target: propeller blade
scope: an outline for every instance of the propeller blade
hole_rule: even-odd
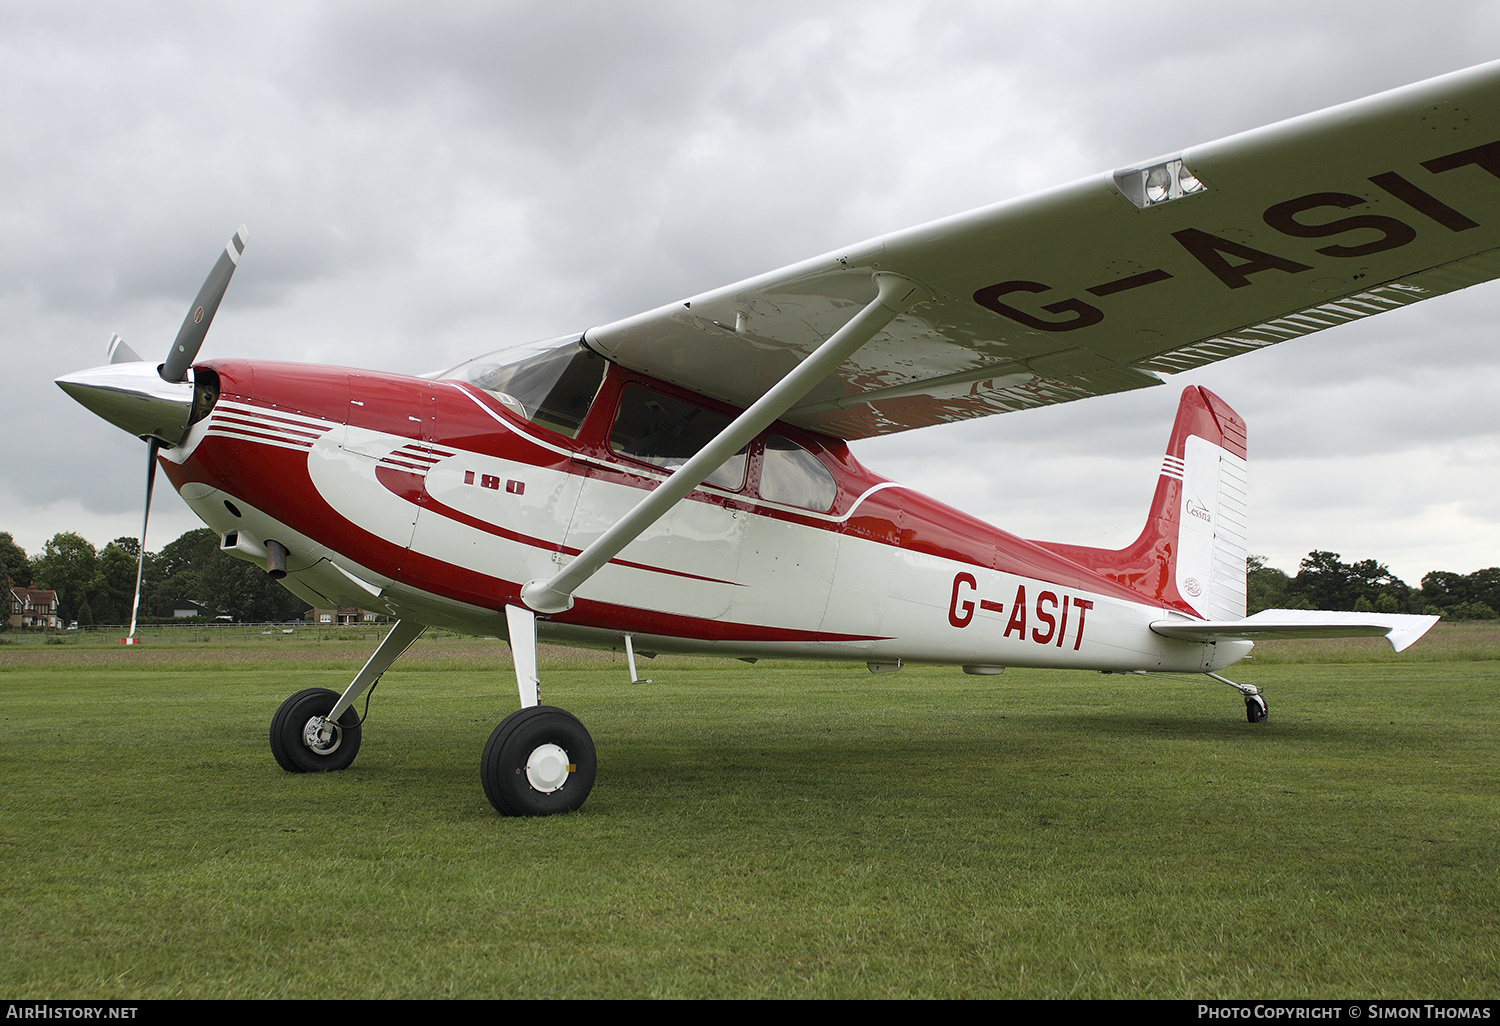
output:
[[[229,241],[201,288],[160,370],[161,377],[168,382],[182,382],[199,350],[247,241],[248,235],[246,227],[242,224]]]
[[[108,349],[109,363],[113,364],[127,362],[143,362],[142,358],[117,334],[112,334]]]
[[[129,635],[124,640],[124,644],[137,644],[136,633],[143,574],[144,560],[146,553],[146,535],[157,463],[157,454],[161,446],[160,441],[154,437],[148,440],[148,467],[142,529],[139,541],[138,566],[133,600]]]

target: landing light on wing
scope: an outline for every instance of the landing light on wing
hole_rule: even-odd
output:
[[[1115,173],[1114,177],[1122,193],[1138,207],[1144,208],[1206,191],[1206,187],[1179,157],[1143,168],[1124,169]]]

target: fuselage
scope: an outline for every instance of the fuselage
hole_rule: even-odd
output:
[[[513,401],[471,383],[285,363],[215,360],[199,366],[218,380],[218,402],[177,447],[162,454],[164,472],[187,502],[236,555],[263,561],[269,540],[289,551],[285,585],[314,605],[354,605],[480,635],[506,635],[504,606],[517,605],[524,582],[549,577],[671,473],[671,461],[658,458],[663,410],[702,410],[702,418],[733,416],[735,409],[611,364],[580,421],[563,431],[544,426]],[[1150,622],[1192,613],[1165,596],[1156,602],[1048,546],[1016,537],[865,469],[842,442],[777,423],[578,590],[574,606],[539,624],[543,640],[612,647],[628,632],[641,650],[956,664],[983,672],[1013,665],[1188,672],[1222,668],[1244,655],[1250,646],[1180,642],[1155,635]],[[697,414],[662,420],[680,432]]]

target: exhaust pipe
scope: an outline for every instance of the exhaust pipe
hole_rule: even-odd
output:
[[[263,564],[268,575],[274,580],[282,580],[287,574],[287,562],[290,552],[282,543],[269,539],[263,545],[248,535],[238,531],[232,531],[224,534],[221,538],[220,549],[245,560]]]
[[[267,552],[266,568],[268,576],[274,580],[282,580],[287,574],[286,563],[289,553],[286,547],[277,541],[267,540],[264,545]]]

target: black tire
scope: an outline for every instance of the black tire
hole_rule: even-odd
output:
[[[339,719],[333,740],[327,746],[317,747],[310,746],[303,735],[313,717],[326,716],[340,697],[338,692],[320,688],[302,690],[288,698],[275,712],[270,729],[270,745],[276,761],[285,771],[297,773],[340,771],[351,765],[360,748],[361,732],[358,715],[353,708],[348,708]]]
[[[577,811],[588,797],[596,777],[597,761],[593,741],[581,722],[569,712],[551,706],[535,706],[512,713],[496,727],[485,747],[481,760],[481,781],[487,798],[500,814],[508,816],[541,816]],[[535,756],[536,764],[528,773],[528,765]]]
[[[1247,721],[1253,724],[1266,722],[1268,715],[1268,709],[1267,704],[1261,696],[1248,696],[1246,700]]]

